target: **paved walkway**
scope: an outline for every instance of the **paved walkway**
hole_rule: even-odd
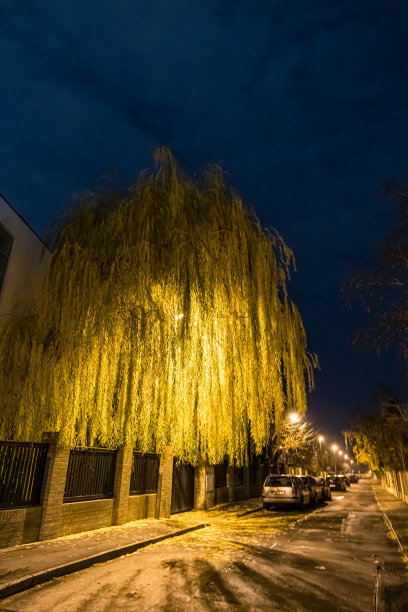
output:
[[[210,526],[178,538],[168,540],[106,563],[98,563],[90,567],[17,594],[0,603],[0,610],[20,612],[52,610],[56,612],[99,612],[109,610],[133,611],[140,610],[183,612],[206,612],[218,610],[275,610],[279,612],[369,612],[400,612],[408,610],[408,573],[397,546],[388,536],[383,514],[374,495],[373,482],[364,480],[345,491],[334,492],[332,503],[306,513],[293,509],[254,512],[244,515],[244,507],[228,507],[209,512],[196,512],[185,516],[179,515],[170,519],[185,522],[189,515],[199,522],[209,522]],[[380,491],[383,504],[396,502]],[[400,511],[407,517],[406,507]]]
[[[198,529],[217,520],[254,511],[261,506],[259,498],[249,500],[217,507],[206,512],[188,512],[176,515],[172,515],[170,519],[155,520],[155,519],[136,521],[125,525],[105,528],[41,542],[37,542],[0,550],[0,598],[5,597],[49,580],[56,576],[64,575],[119,556],[133,552],[139,548],[147,546],[158,539],[168,539],[184,531]],[[378,502],[390,531],[398,542],[408,561],[408,505],[391,495],[379,485],[374,482],[373,487]]]
[[[384,514],[387,522],[393,535],[397,538],[399,545],[407,561],[408,561],[408,505],[404,502],[395,497],[379,485],[374,483],[373,488],[375,493],[380,507]]]
[[[59,576],[88,567],[95,563],[106,561],[122,555],[131,553],[160,539],[165,539],[179,535],[183,532],[202,528],[214,518],[223,514],[232,515],[253,510],[261,506],[259,497],[234,504],[226,504],[207,511],[197,513],[193,511],[174,515],[169,519],[153,519],[136,521],[119,526],[108,527],[45,541],[31,543],[0,550],[0,599],[8,596]]]

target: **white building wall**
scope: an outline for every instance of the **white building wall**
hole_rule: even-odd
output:
[[[48,269],[52,254],[50,250],[4,198],[0,194],[0,224],[13,239],[13,243],[9,257],[4,279],[0,292],[0,325],[4,322],[7,316],[13,314],[21,314],[32,295],[36,286],[44,277]]]

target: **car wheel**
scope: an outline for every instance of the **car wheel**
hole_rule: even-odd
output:
[[[305,504],[304,505],[304,500],[303,496],[301,496],[299,504],[299,507],[302,509],[303,508]]]
[[[271,505],[267,503],[263,503],[263,509],[268,510],[270,510],[271,506]]]

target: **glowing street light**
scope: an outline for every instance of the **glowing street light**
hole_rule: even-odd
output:
[[[290,422],[291,421],[293,423],[297,423],[300,419],[300,418],[297,413],[294,412],[289,415]]]
[[[335,474],[337,470],[336,467],[336,452],[337,448],[338,448],[336,444],[333,444],[331,448],[332,448],[334,459],[334,472]]]
[[[339,455],[341,456],[343,454],[341,450],[339,450]]]
[[[348,456],[346,453],[344,456],[345,460],[348,460]]]
[[[320,447],[320,453],[321,451],[321,444],[324,439],[324,436],[320,435],[318,438],[319,443]]]

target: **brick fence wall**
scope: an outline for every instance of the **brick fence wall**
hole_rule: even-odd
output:
[[[114,499],[100,499],[78,502],[66,503],[62,504],[62,514],[59,535],[63,536],[84,531],[105,527],[113,524],[113,511]]]
[[[172,466],[172,455],[168,452],[161,457],[160,467],[161,477],[159,483],[163,489],[156,494],[129,495],[133,449],[126,447],[118,450],[115,474],[113,498],[64,503],[64,492],[70,451],[58,449],[58,434],[48,433],[43,435],[42,441],[49,443],[49,447],[42,490],[42,505],[24,508],[8,508],[0,511],[0,548],[8,547],[40,540],[52,539],[57,537],[146,518],[156,518],[170,515]],[[158,506],[157,497],[162,502]]]
[[[0,548],[3,548],[36,541],[39,539],[39,535],[43,510],[41,506],[24,508],[0,510]]]
[[[171,515],[171,504],[173,469],[173,457],[170,446],[166,448],[160,459],[158,490],[153,494],[129,495],[133,448],[127,447],[119,449],[116,463],[113,498],[64,503],[64,492],[70,451],[58,449],[58,434],[48,433],[43,435],[43,442],[49,443],[49,447],[42,491],[42,505],[33,507],[0,510],[0,548],[52,538],[147,518],[165,518]],[[244,467],[244,485],[234,486],[234,468],[228,468],[227,486],[222,488],[214,488],[214,467],[205,464],[195,469],[194,492],[194,506],[196,510],[208,509],[221,503],[236,501],[259,496],[263,478],[263,469],[258,461],[257,480],[256,484],[249,485],[249,469]]]

